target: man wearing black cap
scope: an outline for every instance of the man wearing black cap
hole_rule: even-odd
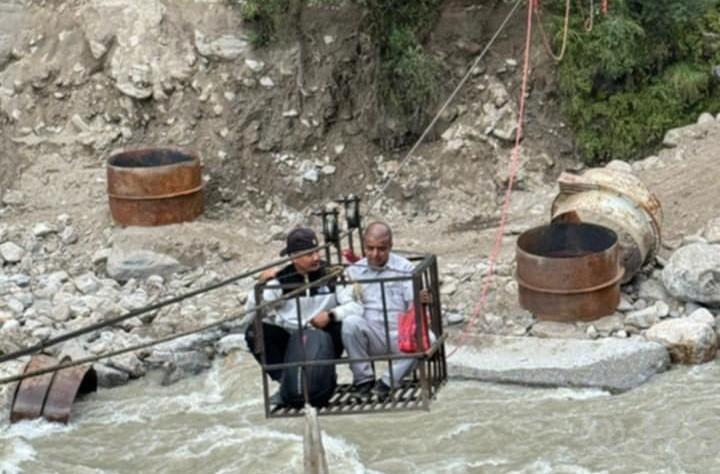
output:
[[[291,332],[298,330],[300,325],[308,325],[327,332],[332,336],[335,352],[335,358],[340,358],[343,351],[341,320],[352,315],[362,315],[362,305],[354,301],[351,286],[335,285],[335,278],[311,284],[327,276],[330,270],[328,264],[321,259],[316,234],[310,229],[301,227],[293,230],[287,235],[286,248],[281,251],[282,256],[287,255],[291,257],[291,263],[278,271],[265,275],[271,277],[262,293],[262,300],[266,302],[275,301],[263,323],[263,340],[267,364],[283,363]],[[260,355],[256,348],[254,325],[251,324],[246,332],[246,341],[250,350],[260,363]],[[283,296],[303,286],[308,286],[300,296],[284,299]],[[282,370],[273,370],[268,373],[273,380],[280,381]],[[253,309],[257,304],[253,293],[248,299],[247,309]]]

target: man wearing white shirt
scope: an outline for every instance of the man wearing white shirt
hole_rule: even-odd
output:
[[[386,332],[384,316],[381,283],[363,283],[364,280],[394,277],[406,277],[413,272],[414,266],[409,260],[392,252],[392,233],[389,226],[381,222],[374,222],[367,227],[363,235],[365,257],[347,269],[348,277],[360,286],[362,293],[363,315],[351,314],[343,320],[342,337],[349,358],[366,358],[370,356],[388,354],[387,343],[388,335],[391,348],[390,353],[399,353],[397,332],[398,316],[409,309],[413,302],[413,288],[411,280],[386,282],[384,300],[388,326]],[[385,399],[390,391],[391,380],[389,370],[376,382],[370,362],[359,362],[351,364],[353,375],[353,397],[367,400],[373,393],[381,400]],[[415,363],[414,359],[392,361],[393,379],[396,385],[411,371]]]

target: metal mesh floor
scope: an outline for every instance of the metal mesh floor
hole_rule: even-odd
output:
[[[352,384],[339,384],[327,406],[317,407],[317,415],[366,414],[380,412],[417,410],[429,410],[429,404],[425,404],[422,398],[422,388],[418,381],[406,382],[392,390],[387,398],[381,401],[374,395],[369,399],[361,401],[350,396]],[[304,416],[303,407],[297,408],[282,406],[270,406],[269,417],[274,418]],[[437,387],[433,387],[433,393],[437,392]]]

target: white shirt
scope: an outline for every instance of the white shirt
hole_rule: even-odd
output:
[[[360,284],[362,293],[363,315],[369,321],[376,323],[384,324],[382,286],[385,290],[385,302],[387,310],[389,331],[394,333],[397,329],[397,319],[399,315],[408,310],[414,299],[411,275],[415,266],[407,259],[391,252],[385,266],[379,269],[370,267],[366,257],[349,267],[346,272],[351,280]],[[378,283],[363,283],[363,280],[385,278],[391,277],[408,277],[408,280],[386,282],[382,285]]]

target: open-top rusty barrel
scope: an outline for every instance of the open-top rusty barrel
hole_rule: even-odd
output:
[[[107,186],[111,213],[114,220],[121,225],[153,226],[176,223],[193,220],[203,212],[203,185],[200,160],[196,155],[172,149],[151,148],[120,152],[111,156],[107,164]]]
[[[61,370],[27,378],[18,383],[12,403],[10,419],[12,423],[43,417],[49,421],[68,423],[71,414],[72,406],[78,396],[97,391],[97,376],[95,371],[89,364],[66,368]],[[55,366],[61,362],[53,357],[41,354],[32,357],[26,366],[24,372],[26,374]],[[62,362],[70,361],[65,358]]]
[[[516,276],[519,287],[519,298],[521,306],[535,314],[538,319],[559,321],[592,320],[614,313],[619,303],[620,293],[619,285],[625,271],[619,261],[619,251],[617,235],[610,229],[598,225],[583,223],[562,223],[536,227],[525,232],[518,238],[516,248],[517,270]]]

